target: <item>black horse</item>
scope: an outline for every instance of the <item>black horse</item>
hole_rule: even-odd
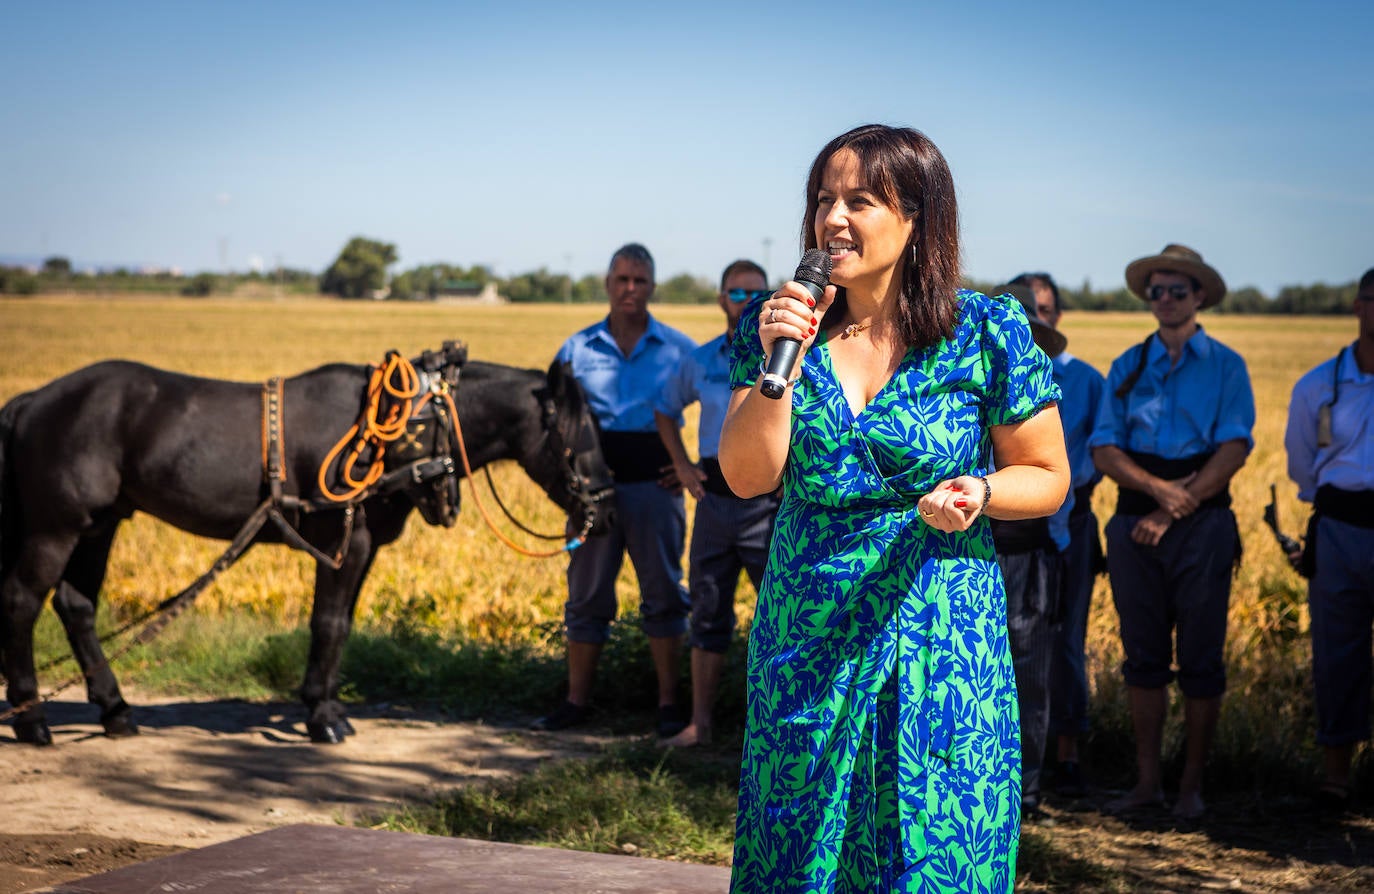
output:
[[[366,416],[374,368],[334,363],[281,381],[280,389],[187,376],[125,361],[98,362],[13,399],[0,410],[0,653],[18,740],[44,746],[53,742],[37,690],[32,637],[34,624],[49,591],[108,736],[132,735],[138,731],[95,632],[96,604],[119,522],[140,510],[193,534],[222,539],[244,538],[246,523],[271,502],[279,524],[260,527],[250,542],[285,542],[310,550],[317,559],[309,657],[301,692],[313,741],[335,743],[353,731],[337,698],[339,665],[358,594],[378,548],[398,538],[413,507],[431,524],[453,525],[459,512],[453,410],[474,470],[494,460],[514,459],[569,516],[569,530],[596,533],[607,526],[612,481],[599,449],[596,425],[580,387],[565,368],[555,364],[547,373],[467,360],[465,347],[450,344],[413,362],[415,388],[434,399],[406,404],[405,431],[387,449],[364,448],[361,464],[380,453],[386,474],[343,504],[324,498],[321,488],[337,489],[341,460],[323,476],[319,470],[341,435]]]

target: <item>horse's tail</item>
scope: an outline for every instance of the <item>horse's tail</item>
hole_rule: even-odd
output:
[[[31,398],[31,393],[24,393],[12,399],[0,408],[0,584],[4,581],[10,566],[13,552],[16,547],[13,537],[8,536],[13,532],[17,519],[14,501],[15,486],[10,473],[6,466],[6,456],[19,416]]]

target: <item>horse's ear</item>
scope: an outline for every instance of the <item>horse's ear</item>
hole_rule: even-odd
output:
[[[569,364],[555,360],[551,364],[546,373],[546,381],[551,392],[556,396],[562,396],[566,389],[566,378],[571,375],[571,369]]]

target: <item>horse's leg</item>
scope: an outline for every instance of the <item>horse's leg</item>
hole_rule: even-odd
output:
[[[111,522],[103,531],[82,538],[75,548],[53,597],[53,605],[62,621],[69,643],[86,679],[88,701],[101,707],[100,719],[107,736],[116,737],[136,735],[139,731],[131,718],[131,709],[122,696],[116,678],[105,657],[95,628],[99,592],[103,584],[111,547],[119,522]]]
[[[8,700],[12,708],[28,705],[16,715],[13,724],[18,741],[39,745],[52,745],[52,739],[43,703],[39,701],[33,650],[33,629],[49,590],[60,580],[64,568],[79,538],[74,533],[27,535],[17,551],[12,569],[0,584],[0,651],[3,655]]]
[[[362,584],[375,556],[375,549],[364,519],[359,519],[349,543],[347,556],[337,571],[317,562],[316,582],[311,619],[311,646],[301,694],[307,710],[307,728],[312,742],[338,744],[353,731],[337,698],[339,683],[339,667],[345,643],[351,628],[353,612]]]

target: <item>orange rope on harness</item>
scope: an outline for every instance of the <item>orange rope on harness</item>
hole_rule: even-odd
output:
[[[354,499],[382,477],[386,445],[402,437],[412,413],[422,407],[429,394],[417,406],[414,401],[420,390],[419,377],[413,365],[396,351],[388,352],[382,366],[374,368],[367,390],[367,403],[361,418],[326,455],[319,470],[318,483],[322,495],[331,501],[343,503]],[[339,476],[347,489],[337,494],[327,483],[327,473],[339,457]],[[371,448],[371,462],[360,477],[355,470],[363,453]],[[390,399],[382,419],[384,396]],[[343,454],[351,441],[353,446]]]

